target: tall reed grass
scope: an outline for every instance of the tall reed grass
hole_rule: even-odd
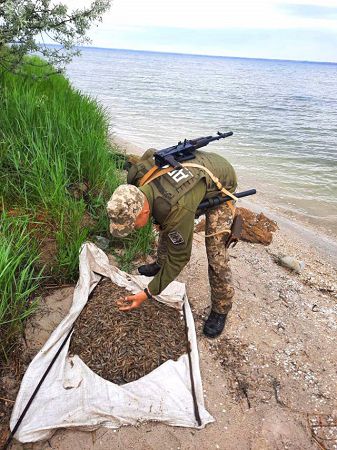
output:
[[[155,237],[153,230],[152,224],[149,222],[146,226],[138,230],[131,235],[127,237],[120,241],[123,245],[124,251],[120,257],[117,253],[116,255],[120,268],[126,272],[130,271],[133,266],[134,259],[141,255],[146,255],[150,253],[153,249],[153,244]]]
[[[32,310],[31,295],[41,282],[42,276],[41,268],[43,264],[38,255],[39,250],[43,253],[43,243],[52,241],[54,252],[42,275],[60,282],[75,281],[78,275],[78,256],[81,245],[89,238],[97,234],[108,238],[108,221],[105,208],[107,201],[116,187],[125,180],[121,169],[121,159],[111,145],[109,137],[109,120],[106,112],[98,102],[73,88],[64,76],[58,74],[50,75],[53,70],[37,57],[30,57],[31,65],[27,65],[21,75],[0,71],[0,208],[2,220],[0,235],[0,334],[4,335],[4,330],[11,335],[19,330],[22,322]],[[129,267],[131,260],[138,251],[146,251],[150,244],[144,241],[151,238],[150,232],[141,231],[125,242],[124,267]],[[38,222],[34,228],[34,238],[29,225],[33,222]],[[39,244],[37,248],[35,238]]]
[[[15,209],[32,214],[43,212],[54,233],[57,244],[57,266],[54,271],[64,279],[72,279],[76,277],[77,254],[80,246],[88,236],[89,228],[85,226],[83,218],[87,212],[98,218],[102,229],[96,228],[96,232],[107,232],[106,223],[102,217],[105,213],[105,202],[122,180],[118,165],[112,154],[108,136],[108,121],[106,113],[97,102],[73,89],[65,78],[61,75],[48,76],[49,67],[36,67],[41,61],[35,57],[31,59],[35,66],[26,66],[26,77],[4,73],[0,74],[2,87],[0,99],[0,120],[1,126],[0,153],[0,195],[6,209]],[[85,192],[79,192],[78,186],[85,186]]]
[[[36,270],[36,263],[39,257],[38,247],[29,228],[30,219],[26,216],[20,217],[10,217],[4,211],[0,216],[0,331],[0,355],[6,356],[10,348],[17,333],[22,330],[24,319],[30,315],[37,303],[32,300],[31,296],[38,287],[42,278],[42,270]]]

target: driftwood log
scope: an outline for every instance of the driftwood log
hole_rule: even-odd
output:
[[[267,246],[272,242],[273,234],[278,228],[277,223],[267,217],[262,213],[257,214],[248,209],[242,207],[236,208],[236,214],[240,214],[243,219],[243,227],[241,235],[240,240],[253,243],[261,244]],[[205,227],[205,219],[202,219],[196,226],[195,230],[198,232],[204,231]]]

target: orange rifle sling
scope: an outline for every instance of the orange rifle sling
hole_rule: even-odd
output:
[[[150,169],[149,169],[141,179],[139,185],[139,186],[143,186],[146,182],[158,168],[159,167],[155,165]]]

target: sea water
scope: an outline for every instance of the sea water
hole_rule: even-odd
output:
[[[255,187],[259,190],[257,198],[266,201],[276,209],[291,216],[320,225],[333,234],[337,233],[337,64],[188,55],[137,51],[90,48],[82,48],[82,55],[74,60],[67,68],[67,74],[74,86],[95,97],[105,108],[110,118],[111,132],[145,149],[151,147],[159,149],[175,145],[178,141],[222,132],[233,131],[233,136],[209,145],[205,150],[218,152],[229,160],[237,171],[240,190]]]

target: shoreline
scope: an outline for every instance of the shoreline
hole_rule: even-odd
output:
[[[207,409],[216,421],[194,434],[191,429],[152,422],[110,430],[101,425],[93,434],[77,428],[57,429],[47,444],[55,450],[84,448],[94,450],[98,443],[103,450],[111,450],[111,442],[118,442],[117,449],[130,448],[137,450],[152,448],[159,450],[178,447],[184,450],[195,448],[208,448],[210,442],[221,450],[244,448],[264,449],[275,448],[282,442],[289,448],[317,449],[312,439],[312,430],[319,431],[321,438],[332,438],[326,425],[335,417],[336,379],[335,363],[337,356],[336,340],[337,330],[336,319],[337,291],[335,271],[318,253],[321,246],[312,245],[303,232],[292,223],[276,215],[280,229],[274,234],[272,243],[267,247],[242,241],[230,252],[232,273],[236,293],[225,331],[217,340],[206,339],[202,332],[204,321],[210,311],[207,259],[203,232],[195,232],[191,258],[177,279],[185,284],[196,327],[205,403]],[[74,287],[59,287],[45,296],[34,316],[29,319],[25,332],[25,347],[30,361],[71,308]],[[276,257],[283,252],[305,261],[305,269],[299,274],[277,264]],[[17,385],[13,385],[12,378],[6,373],[4,397],[15,400]],[[259,203],[248,204],[247,199],[241,205],[261,210]],[[129,151],[143,153],[140,147],[129,145]],[[41,449],[44,443],[38,442],[30,447],[34,450]],[[316,420],[322,419],[322,428],[318,430]],[[22,449],[22,445],[15,443],[12,449]],[[127,146],[124,140],[119,147],[126,150]],[[151,262],[146,258],[142,263]]]
[[[336,377],[335,362],[337,357],[336,292],[328,289],[334,281],[332,269],[322,259],[318,260],[315,248],[294,238],[280,222],[281,230],[275,233],[271,244],[267,247],[242,241],[230,252],[232,273],[236,293],[225,331],[218,339],[212,340],[203,337],[202,328],[210,309],[207,259],[203,233],[195,232],[191,259],[177,279],[185,284],[196,327],[205,406],[216,421],[197,431],[182,427],[170,427],[163,423],[149,422],[111,430],[100,424],[94,434],[77,428],[58,428],[47,444],[55,450],[76,449],[96,450],[98,441],[101,450],[111,450],[111,442],[118,442],[116,449],[132,448],[138,450],[153,448],[160,450],[179,447],[183,450],[194,448],[208,448],[210,442],[219,450],[235,450],[239,448],[269,449],[278,447],[280,441],[288,448],[302,448],[315,450],[318,446],[312,441],[313,430],[320,433],[317,437],[332,439],[328,426],[336,416],[335,405]],[[68,313],[71,307],[74,287],[63,287],[46,296],[26,329],[25,338],[32,357],[39,351],[46,340]],[[306,265],[302,273],[298,274],[278,265],[273,257],[281,251],[286,251],[302,257]],[[37,450],[42,448],[44,442],[38,442],[30,448]],[[15,443],[13,449],[22,449],[22,445]],[[16,394],[6,394],[5,398],[14,398]],[[317,429],[317,423],[323,426]]]
[[[327,259],[330,264],[337,267],[337,243],[336,236],[330,234],[320,227],[297,220],[294,218],[290,218],[278,211],[272,208],[270,204],[266,203],[261,203],[252,198],[245,198],[240,200],[239,206],[246,207],[256,213],[262,212],[271,219],[277,222],[281,232],[285,234],[289,238],[294,240],[296,234],[296,242],[300,242],[305,245],[309,245],[319,253],[323,257]],[[113,133],[111,139],[112,143],[127,154],[142,155],[146,150],[133,143]]]
[[[164,148],[174,145],[185,138],[192,139],[197,136],[205,136],[230,129],[235,134],[231,138],[212,143],[205,151],[215,151],[229,160],[237,170],[240,191],[250,186],[258,189],[260,203],[269,205],[285,216],[317,228],[337,241],[337,177],[335,169],[336,157],[333,125],[329,119],[334,113],[334,102],[337,98],[337,92],[331,72],[324,68],[322,75],[326,80],[330,100],[325,103],[326,98],[313,78],[308,77],[308,83],[300,89],[302,95],[295,95],[307,73],[299,64],[294,71],[282,64],[279,68],[272,63],[263,66],[254,63],[218,62],[215,73],[212,63],[205,59],[201,74],[199,66],[186,59],[181,60],[186,64],[191,63],[190,83],[186,82],[185,73],[179,61],[171,57],[143,55],[135,59],[131,54],[106,54],[85,52],[77,67],[70,65],[67,71],[71,80],[77,87],[98,99],[110,114],[109,131],[140,148]],[[99,64],[103,89],[90,76]],[[170,64],[170,90],[165,91],[165,66]],[[322,105],[322,124],[319,128],[315,119],[315,108]],[[226,100],[222,99],[224,86],[234,90]],[[280,87],[279,105],[275,105],[274,87]],[[145,78],[151,80],[154,89],[152,94],[146,88]],[[254,95],[255,90],[265,86],[261,95]],[[246,90],[253,82],[254,90]],[[291,78],[295,84],[288,84]],[[153,65],[159,70],[153,71]]]

